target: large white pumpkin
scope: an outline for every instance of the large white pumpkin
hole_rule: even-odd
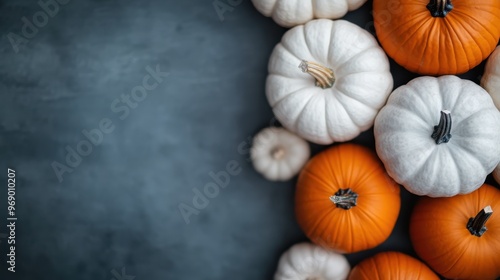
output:
[[[332,252],[310,243],[300,243],[293,246],[281,256],[274,278],[276,280],[304,280],[308,279],[315,280],[342,280],[346,279],[350,271],[350,266],[347,260],[343,255]]]
[[[367,0],[252,0],[253,3],[257,10],[265,16],[272,17],[275,22],[284,27],[290,27],[305,23],[315,18],[337,19],[342,17],[349,11],[355,10],[363,5]]]
[[[446,197],[473,192],[483,184],[487,175],[492,172],[500,160],[500,114],[487,92],[475,83],[452,76],[443,76],[438,78],[430,77],[420,77],[397,89],[392,93],[386,105],[377,116],[374,129],[377,153],[384,164],[390,176],[412,193],[434,197]]]
[[[371,127],[379,110],[385,103],[393,87],[393,82],[387,57],[373,36],[356,25],[343,20],[334,21],[319,19],[294,28],[285,33],[281,41],[274,49],[268,65],[269,74],[266,85],[266,95],[276,117],[287,129],[312,142],[319,144],[328,144],[350,140]]]

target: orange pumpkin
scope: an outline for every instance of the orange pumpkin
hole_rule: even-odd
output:
[[[415,250],[420,257],[434,270],[447,278],[456,279],[479,279],[483,280],[494,279],[500,275],[500,213],[492,213],[493,209],[500,211],[500,190],[486,184],[477,190],[469,194],[446,198],[422,198],[417,204],[413,211],[410,224],[410,236]]]
[[[491,54],[497,45],[500,35],[500,0],[373,0],[373,7],[374,24],[378,38],[386,53],[400,65],[413,72],[426,75],[439,75],[464,73],[479,64]]]
[[[428,267],[423,263],[416,259],[407,255],[397,252],[383,252],[364,260],[352,269],[348,279],[351,280],[439,280],[439,277]]]
[[[389,177],[375,153],[364,147],[352,144],[341,144],[324,151],[309,161],[300,173],[297,184],[295,203],[296,218],[300,226],[311,241],[321,246],[343,253],[351,253],[375,247],[387,239],[392,231],[398,216],[400,207],[400,190],[398,185]]]

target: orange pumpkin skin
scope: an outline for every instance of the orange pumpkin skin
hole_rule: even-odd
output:
[[[300,173],[297,184],[295,200],[295,210],[298,223],[310,240],[319,245],[343,253],[351,253],[373,248],[387,239],[393,229],[399,213],[400,205],[400,188],[387,174],[375,153],[364,147],[352,144],[341,144],[324,151],[310,160]],[[358,195],[357,205],[349,209],[344,209],[332,201],[332,197],[341,191],[349,188]]]
[[[464,73],[478,65],[492,53],[498,42],[500,35],[500,0],[450,0],[453,7],[445,17],[432,17],[430,10],[426,7],[430,2],[442,0],[373,0],[373,7],[374,24],[377,36],[386,53],[399,64],[410,71],[425,75],[439,75]]]
[[[422,198],[417,204],[413,211],[410,223],[410,237],[415,250],[419,256],[423,260],[438,273],[449,279],[479,279],[483,280],[494,279],[500,275],[500,190],[486,184],[477,190],[469,194],[446,198]],[[478,212],[488,205],[494,211],[486,223],[487,231],[480,237],[472,234],[467,228],[467,224],[470,218],[475,217]]]
[[[383,252],[364,260],[352,269],[348,279],[351,280],[439,280],[439,277],[428,267],[423,263],[416,259],[407,255],[397,252]]]

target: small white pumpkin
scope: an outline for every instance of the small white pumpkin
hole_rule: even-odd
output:
[[[348,11],[352,11],[362,6],[367,0],[252,0],[253,4],[260,13],[267,17],[272,17],[275,22],[284,27],[290,27],[305,23],[315,18],[337,19],[343,17]]]
[[[377,153],[384,164],[390,176],[412,193],[434,197],[445,197],[469,193],[480,187],[500,161],[500,114],[487,92],[475,83],[452,76],[443,76],[438,78],[430,77],[419,77],[400,87],[392,93],[386,105],[376,118],[374,131]]]
[[[334,21],[319,19],[294,28],[285,33],[281,41],[275,48],[270,58],[268,67],[269,73],[266,84],[266,95],[276,117],[287,129],[312,142],[319,144],[328,144],[350,140],[371,127],[379,110],[385,103],[393,87],[393,81],[387,57],[372,35],[356,25],[343,20]]]
[[[301,138],[283,128],[271,127],[263,130],[254,137],[252,146],[250,152],[252,161],[255,169],[267,179],[273,181],[286,181],[297,175],[309,158],[310,154],[310,149],[308,143]]]
[[[316,245],[309,243],[300,243],[293,246],[281,256],[274,278],[276,280],[342,280],[346,279],[350,271],[350,266],[346,258],[342,255],[322,248]]]
[[[494,52],[490,56],[487,62],[481,82],[481,86],[486,89],[486,90],[491,96],[497,108],[500,109],[500,46],[498,46]]]

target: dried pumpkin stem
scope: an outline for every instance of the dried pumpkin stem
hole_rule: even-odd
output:
[[[336,207],[341,208],[347,210],[357,205],[357,202],[358,194],[354,192],[349,188],[347,189],[341,189],[334,194],[336,195],[331,196],[330,199],[336,206]]]
[[[451,0],[430,0],[429,4],[426,6],[427,8],[430,12],[433,17],[445,17],[453,8],[453,4],[452,6]]]
[[[435,140],[436,144],[446,143],[451,139],[452,135],[450,134],[452,125],[451,112],[447,110],[442,110],[440,120],[438,125],[434,126],[434,130],[431,136],[434,140]]]
[[[281,147],[276,147],[271,150],[271,155],[274,160],[278,160],[282,159],[285,155],[285,150]]]
[[[298,67],[304,72],[309,74],[316,79],[316,85],[324,89],[329,88],[333,86],[335,81],[335,78],[333,70],[322,65],[317,63],[303,60]]]
[[[487,206],[481,210],[474,218],[470,218],[467,224],[467,228],[471,234],[480,237],[486,232],[487,228],[485,225],[486,221],[489,219],[493,212],[491,206]]]

